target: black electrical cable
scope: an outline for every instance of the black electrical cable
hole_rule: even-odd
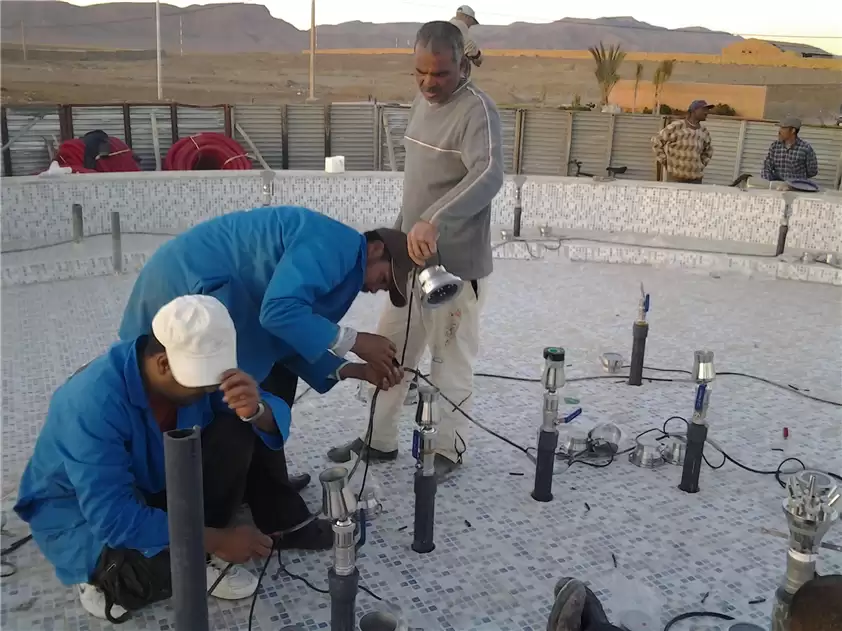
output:
[[[30,534],[15,541],[7,547],[2,549],[0,552],[0,556],[3,557],[16,551],[32,539],[32,535]],[[0,578],[6,578],[14,575],[17,571],[17,567],[14,563],[4,560],[0,561]]]
[[[842,408],[842,402],[825,399],[811,395],[791,385],[785,385],[766,378],[738,371],[717,372],[717,376],[738,376],[758,381],[796,395],[818,402]],[[529,383],[538,383],[541,379],[481,372],[476,372],[473,376]],[[599,375],[585,377],[571,378],[566,381],[574,382],[613,378],[624,380],[629,377],[622,375]],[[680,369],[670,369],[645,366],[645,370],[670,373],[691,374],[691,371]],[[652,382],[677,382],[682,380],[663,378],[647,377],[642,378]]]
[[[279,573],[283,573],[295,580],[297,580],[303,583],[310,589],[318,593],[325,595],[329,595],[329,590],[317,587],[307,579],[288,570],[286,566],[283,563],[281,555],[281,549],[278,547],[277,554],[279,569]],[[358,584],[359,589],[375,599],[382,602],[384,599],[362,584]],[[272,578],[277,579],[279,575],[278,573]]]
[[[729,615],[716,612],[696,611],[691,611],[676,616],[669,621],[664,627],[663,631],[668,631],[678,622],[688,619],[702,617],[709,617],[729,621],[736,619]]]
[[[32,534],[29,534],[15,541],[7,547],[2,549],[0,552],[0,556],[5,556],[14,552],[20,548],[32,539]]]

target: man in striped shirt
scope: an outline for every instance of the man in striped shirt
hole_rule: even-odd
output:
[[[667,181],[698,184],[702,182],[704,169],[711,160],[713,153],[710,131],[701,126],[712,106],[702,99],[691,102],[686,118],[672,123],[651,139],[657,161],[666,169]]]

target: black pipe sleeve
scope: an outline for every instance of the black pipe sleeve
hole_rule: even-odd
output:
[[[355,605],[360,575],[357,567],[352,574],[345,576],[338,575],[332,567],[328,573],[328,582],[331,605],[331,631],[356,631],[356,612]]]
[[[780,225],[779,228],[778,237],[776,245],[776,251],[775,255],[780,256],[785,250],[788,231],[788,225]]]
[[[679,487],[682,491],[690,493],[695,493],[699,491],[699,480],[700,472],[703,460],[703,452],[708,431],[708,426],[704,424],[690,423],[687,434],[687,444],[684,461],[681,480]]]
[[[522,207],[519,205],[517,205],[514,210],[513,237],[520,237],[521,231]]]
[[[548,502],[553,499],[552,490],[553,474],[554,470],[555,454],[558,442],[558,431],[546,431],[542,430],[539,434],[536,463],[536,468],[534,488],[532,494],[533,499],[540,502]]]
[[[172,601],[175,613],[174,628],[186,631],[209,631],[207,596],[206,557],[204,546],[204,521],[201,434],[198,428],[185,430],[175,430],[167,432],[164,437],[164,445],[168,524],[170,541],[169,549],[172,581]]]
[[[415,497],[414,532],[414,538],[411,547],[413,551],[423,554],[431,552],[435,549],[434,536],[435,512],[435,496],[437,488],[436,480],[434,475],[424,476],[421,469],[416,469],[414,485]]]
[[[633,326],[633,344],[628,385],[639,386],[642,384],[643,370],[645,355],[645,350],[646,338],[648,334],[648,323],[639,321],[636,321]]]

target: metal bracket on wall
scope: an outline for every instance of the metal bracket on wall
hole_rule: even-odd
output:
[[[397,162],[394,144],[391,133],[391,129],[388,120],[388,115],[385,109],[382,113],[382,123],[386,136],[387,149],[391,171],[396,172],[398,171]]]

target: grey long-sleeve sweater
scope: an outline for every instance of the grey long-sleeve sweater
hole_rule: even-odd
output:
[[[490,236],[491,202],[500,189],[504,179],[500,117],[494,102],[468,80],[445,104],[430,104],[419,94],[412,107],[404,141],[406,152],[402,209],[395,226],[408,232],[418,220],[426,220],[436,225],[439,231],[438,249],[442,263],[448,270],[466,280],[476,280],[489,275],[493,268]]]

